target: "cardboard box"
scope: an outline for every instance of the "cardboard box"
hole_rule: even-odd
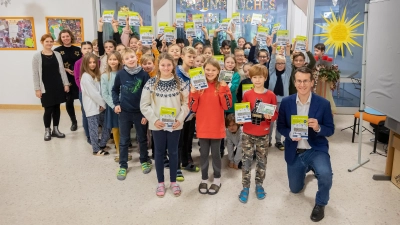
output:
[[[394,134],[393,139],[394,155],[393,162],[392,175],[391,179],[392,183],[396,185],[399,189],[400,187],[400,138],[395,135]]]

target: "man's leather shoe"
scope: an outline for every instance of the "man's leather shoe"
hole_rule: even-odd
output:
[[[324,210],[325,206],[317,205],[317,203],[314,207],[310,217],[313,222],[318,222],[324,218]]]

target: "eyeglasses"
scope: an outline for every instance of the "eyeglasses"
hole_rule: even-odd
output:
[[[276,63],[276,65],[285,65],[287,63]]]
[[[294,81],[298,84],[305,84],[305,85],[311,82],[311,80],[296,80]]]

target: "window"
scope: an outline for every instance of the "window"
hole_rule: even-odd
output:
[[[362,48],[355,46],[351,48],[353,54],[352,56],[345,47],[344,53],[344,58],[342,58],[342,53],[338,54],[336,58],[334,58],[334,49],[332,48],[324,53],[334,59],[334,63],[337,64],[341,73],[341,80],[339,86],[339,93],[335,89],[333,96],[336,106],[341,107],[358,107],[360,102],[360,90],[358,84],[354,84],[350,78],[361,78],[362,62]],[[355,21],[364,22],[364,13],[365,1],[354,0],[342,1],[338,1],[336,6],[332,1],[320,0],[315,0],[313,35],[326,32],[319,26],[326,26],[326,21],[321,17],[324,16],[327,18],[332,18],[332,10],[336,17],[342,16],[345,7],[347,6],[346,18],[353,18],[357,13],[361,13],[356,17]],[[318,43],[323,43],[326,41],[318,36],[313,36],[313,47]],[[355,33],[364,33],[364,24],[356,28]],[[363,36],[359,36],[354,38],[362,47],[363,45]],[[310,50],[313,50],[310,45]]]
[[[287,30],[287,18],[288,0],[236,0],[236,12],[240,12],[240,19],[241,23],[240,28],[236,30],[236,38],[244,37],[247,42],[252,42],[252,38],[256,35],[257,31],[257,26],[251,25],[252,15],[255,14],[262,14],[262,27],[269,27],[271,33],[273,25],[277,23],[281,24],[280,30]]]
[[[227,11],[226,0],[176,0],[176,13],[186,13],[187,22],[193,22],[192,15],[197,14],[203,14],[203,25],[207,28],[209,35],[211,30],[217,29],[222,19],[227,18]],[[204,36],[203,32],[199,28],[196,31],[196,38],[194,38],[193,43],[200,42],[198,41],[205,43]],[[183,28],[177,28],[177,38],[181,38],[186,39],[185,32]],[[225,32],[219,32],[219,39],[221,43],[226,38]]]
[[[118,12],[120,8],[124,6],[128,7],[130,11],[138,12],[141,16],[143,20],[143,26],[152,26],[151,17],[151,1],[147,0],[100,0],[100,7],[101,15],[104,10],[115,10],[114,19],[118,19]],[[112,28],[110,24],[105,24],[103,28],[103,39],[106,40],[112,39],[113,33]],[[138,27],[131,27],[134,34],[138,35],[139,33]],[[122,32],[123,27],[119,27],[119,32]]]

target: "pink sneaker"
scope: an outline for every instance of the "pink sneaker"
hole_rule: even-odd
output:
[[[175,197],[179,197],[181,194],[181,189],[179,185],[175,182],[171,183],[171,188],[173,193]]]
[[[164,183],[158,183],[158,185],[156,191],[156,195],[161,198],[165,196],[165,187]]]

